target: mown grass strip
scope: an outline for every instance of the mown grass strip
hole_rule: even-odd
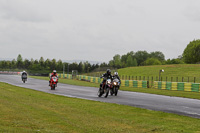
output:
[[[146,93],[162,95],[171,96],[181,97],[188,98],[196,99],[200,99],[200,93],[198,92],[192,92],[180,91],[166,90],[162,90],[151,88],[141,88],[125,87],[121,87],[120,90],[126,91],[130,91]],[[63,83],[67,84],[83,86],[93,87],[97,87],[98,89],[99,85],[99,84],[83,81],[78,80],[64,79],[60,78],[59,81],[59,83]],[[30,77],[44,80],[49,80],[49,78],[47,77],[32,76]]]
[[[179,115],[148,110],[122,105],[92,101],[55,95],[23,88],[10,85],[6,83],[0,83],[0,132],[49,132],[88,132],[86,133],[95,132],[95,133],[102,132],[114,133],[122,132],[120,133],[131,132],[138,132],[142,133],[149,132],[160,132],[164,133],[175,132],[187,133],[200,132],[200,119],[197,119]]]

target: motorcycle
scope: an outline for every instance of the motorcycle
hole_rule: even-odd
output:
[[[52,76],[54,77],[51,77],[50,84],[51,90],[55,90],[55,87],[57,87],[58,78],[56,76]]]
[[[98,94],[99,98],[100,97],[104,94],[106,95],[104,96],[106,99],[109,93],[110,88],[112,88],[112,83],[111,79],[106,79],[106,83],[105,81],[99,89]]]
[[[113,83],[112,86],[111,90],[110,88],[110,93],[111,95],[115,94],[115,96],[117,96],[120,84],[119,79],[115,78],[112,83]]]
[[[27,80],[27,75],[22,75],[22,80],[24,84]]]

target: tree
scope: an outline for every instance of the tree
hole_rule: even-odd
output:
[[[23,60],[21,54],[19,54],[17,58],[17,60],[16,64],[18,69],[22,69],[23,67]]]
[[[112,60],[109,61],[109,66],[112,67],[114,66],[114,61]]]
[[[134,61],[135,55],[136,54],[132,51],[130,52],[129,52],[126,54],[121,56],[121,67],[127,67],[127,60],[128,62],[127,58],[129,57],[129,61],[130,61],[130,57],[128,56],[131,56]]]
[[[179,58],[175,59],[169,59],[164,63],[169,64],[184,64],[183,60]]]
[[[114,56],[113,59],[114,67],[120,68],[121,66],[121,58],[119,54],[118,54]]]
[[[56,69],[59,71],[63,71],[63,64],[61,59],[59,59],[57,63],[57,65]]]
[[[31,63],[28,59],[25,59],[24,62],[24,68],[27,69],[30,67]]]
[[[136,62],[135,64],[136,59],[135,58],[133,59],[134,58],[130,55],[129,55],[126,62],[127,62],[126,65],[127,67],[136,66]]]
[[[39,64],[39,61],[36,59],[34,62],[34,64]]]
[[[50,68],[51,70],[55,70],[56,68],[56,59],[52,59]]]
[[[81,61],[78,66],[78,72],[81,73],[83,72],[84,68],[83,63]]]
[[[45,68],[49,70],[50,70],[51,64],[51,63],[50,59],[46,59],[45,64]]]
[[[134,57],[132,66],[137,66],[138,64],[136,59]]]
[[[165,61],[165,57],[163,53],[159,51],[155,51],[157,52],[151,52],[149,56],[151,57],[149,58],[156,58],[160,61],[162,62]]]
[[[44,58],[42,57],[40,57],[39,63],[42,68],[46,67],[45,66]]]
[[[149,57],[149,54],[145,51],[139,51],[135,53],[135,57],[139,66],[143,64],[142,63]]]
[[[194,40],[188,44],[186,48],[184,49],[183,56],[184,62],[187,63],[192,64],[200,62],[200,40],[198,39],[199,40]]]
[[[17,68],[16,67],[16,60],[14,58],[11,63],[12,70],[13,69]]]
[[[162,63],[156,58],[148,58],[144,63],[144,65],[161,65]]]

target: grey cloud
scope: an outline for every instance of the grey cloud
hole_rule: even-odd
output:
[[[30,4],[32,3],[30,1],[25,1],[21,0],[17,1],[8,0],[1,2],[0,1],[0,5],[1,17],[5,19],[17,20],[18,21],[36,22],[50,21],[51,20],[51,16],[48,14],[42,11],[42,8],[37,6],[38,5],[34,5],[34,3]],[[30,2],[31,3],[27,3],[29,2]]]
[[[200,20],[200,10],[199,6],[195,5],[197,6],[189,6],[184,10],[184,14],[188,19],[192,21],[196,21],[199,22]]]
[[[46,58],[53,58],[66,60],[77,59],[104,61],[109,61],[116,54],[122,55],[132,51],[145,50],[149,52],[156,51],[160,51],[164,53],[167,58],[175,58],[182,53],[189,41],[199,37],[200,31],[198,30],[200,27],[198,23],[194,20],[196,12],[200,9],[191,9],[200,2],[193,0],[196,4],[191,4],[185,0],[170,0],[166,1],[156,0],[97,0],[34,0],[0,0],[0,34],[1,38],[0,42],[0,46],[3,46],[5,50],[0,49],[0,57],[4,56],[14,58],[20,53],[27,58],[38,58],[42,56]],[[51,55],[53,49],[58,54]],[[6,49],[13,48],[11,53]],[[25,49],[25,50],[18,49],[14,51],[18,47]]]

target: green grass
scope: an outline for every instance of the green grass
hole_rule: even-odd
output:
[[[88,133],[92,132],[96,133],[100,132],[101,133],[107,132],[108,133],[129,133],[127,132],[134,133],[145,133],[149,132],[158,133],[196,133],[200,132],[200,119],[197,119],[179,115],[148,110],[122,105],[107,103],[85,100],[55,95],[14,86],[10,85],[6,83],[0,83],[0,132],[21,132],[19,133],[28,132],[50,132],[54,133],[58,132],[61,133],[68,132],[79,133],[77,132]]]
[[[151,81],[152,76],[153,77],[155,81],[157,76],[157,80],[159,76],[159,70],[164,69],[164,72],[162,73],[161,74],[163,81],[165,81],[167,76],[167,81],[171,81],[171,77],[173,77],[173,81],[176,81],[177,76],[178,77],[178,81],[182,81],[182,77],[184,77],[183,81],[186,82],[188,81],[188,76],[190,82],[194,82],[194,77],[196,77],[196,82],[200,82],[200,64],[178,64],[174,65],[167,65],[149,66],[131,67],[120,69],[118,69],[119,76],[120,75],[125,77],[126,75],[128,79],[128,76],[134,77],[135,80],[136,76],[137,76],[138,80],[140,75],[142,80],[144,75],[145,76],[147,80],[148,75]]]
[[[156,89],[152,88],[139,88],[125,87],[121,87],[120,90],[127,91],[140,92],[154,94],[170,96],[182,97],[196,99],[200,99],[200,93],[196,92],[177,91],[165,90]],[[59,81],[59,83],[63,83],[68,84],[81,86],[96,87],[98,88],[99,86],[99,84],[98,84],[84,81],[68,79],[64,79],[60,78]],[[30,77],[38,79],[47,80],[49,80],[49,78],[47,77],[31,76]]]

